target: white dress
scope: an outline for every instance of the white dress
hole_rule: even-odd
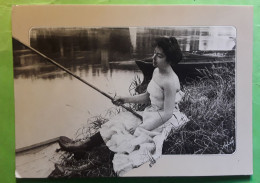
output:
[[[108,148],[115,153],[113,161],[113,167],[117,175],[121,176],[131,169],[138,167],[147,162],[150,161],[150,165],[154,164],[158,158],[162,155],[162,149],[163,143],[172,129],[177,129],[184,125],[185,123],[189,121],[185,114],[181,113],[178,108],[178,104],[181,100],[184,94],[182,91],[176,92],[175,109],[173,115],[169,120],[162,125],[152,131],[148,131],[138,126],[143,122],[131,113],[129,112],[122,112],[110,120],[101,127],[100,132],[101,135]],[[148,86],[147,90],[150,95],[151,105],[144,110],[144,112],[155,111],[159,112],[163,109],[164,93],[162,88],[155,82],[151,80]],[[128,131],[132,128],[136,130],[133,135]]]

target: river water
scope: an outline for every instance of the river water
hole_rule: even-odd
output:
[[[87,123],[88,118],[102,114],[105,114],[107,110],[114,106],[110,100],[83,83],[58,69],[54,69],[52,65],[34,65],[34,68],[23,67],[15,68],[15,73],[29,73],[24,70],[36,70],[33,78],[31,73],[28,77],[22,74],[15,77],[15,116],[16,138],[16,148],[24,147],[63,135],[74,138],[77,130]],[[78,76],[105,92],[112,96],[116,95],[129,95],[129,85],[137,75],[142,80],[142,73],[138,69],[134,62],[121,62],[117,64],[110,64],[109,68],[104,70],[100,65],[87,65],[81,64],[70,69]],[[47,70],[52,70],[54,71],[42,73],[38,70]]]

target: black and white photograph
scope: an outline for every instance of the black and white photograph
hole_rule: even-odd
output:
[[[77,5],[59,6],[39,5],[35,6],[14,6],[12,12],[13,64],[15,115],[15,178],[55,178],[122,177],[172,177],[253,175],[252,138],[252,27],[253,7],[245,6],[109,6],[81,6]],[[216,18],[215,12],[221,12]]]
[[[205,155],[209,156],[231,154],[236,152],[236,120],[235,116],[236,84],[236,29],[231,26],[174,26],[170,27],[33,27],[30,31],[30,45],[26,45],[13,38],[16,121],[16,171],[23,177],[49,177],[53,178],[72,177],[110,177],[123,176],[127,173],[146,164],[152,169],[162,155],[185,155],[194,156]]]

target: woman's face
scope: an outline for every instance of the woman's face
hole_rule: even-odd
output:
[[[166,66],[167,65],[168,65],[167,61],[166,60],[166,56],[161,48],[157,46],[154,51],[153,60],[153,66],[155,67],[162,68]]]

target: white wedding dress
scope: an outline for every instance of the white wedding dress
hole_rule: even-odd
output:
[[[166,122],[162,125],[152,131],[148,131],[138,126],[143,122],[141,120],[129,112],[121,112],[106,123],[102,125],[100,131],[101,135],[107,146],[111,151],[115,152],[113,163],[113,167],[115,172],[120,176],[124,175],[128,171],[134,168],[136,168],[149,161],[151,166],[162,154],[162,149],[163,143],[171,131],[179,128],[189,121],[185,114],[181,113],[178,108],[178,104],[181,100],[184,94],[182,91],[176,92],[175,109],[171,118]],[[156,111],[160,112],[163,108],[164,94],[163,89],[155,82],[151,80],[148,86],[147,90],[150,95],[151,104],[152,105],[148,107],[140,114],[151,111]],[[135,129],[134,135],[129,132],[131,128]]]

